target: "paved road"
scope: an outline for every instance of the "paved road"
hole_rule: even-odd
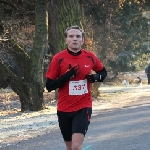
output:
[[[145,97],[145,100],[139,100],[131,104],[130,105],[120,109],[100,111],[94,111],[93,114],[91,123],[83,145],[83,150],[150,150],[150,97]],[[1,147],[0,150],[65,150],[65,146],[64,145],[63,140],[57,127],[56,129],[48,133],[28,140],[22,141],[13,145],[9,145],[5,147]]]

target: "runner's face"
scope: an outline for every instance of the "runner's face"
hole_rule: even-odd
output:
[[[81,47],[84,41],[84,40],[82,36],[82,32],[81,34],[80,30],[76,29],[71,29],[67,32],[66,43],[67,45],[69,50],[77,51],[80,50]]]

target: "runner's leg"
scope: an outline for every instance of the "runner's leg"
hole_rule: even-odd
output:
[[[72,114],[74,113],[69,113],[61,112],[57,111],[59,125],[64,141],[66,145],[66,149],[68,150],[72,150],[72,140],[71,142],[72,138],[71,140],[72,136],[72,117],[73,119]]]
[[[66,146],[67,150],[72,150],[72,141],[68,142],[69,141],[65,141]]]
[[[84,108],[80,110],[79,110],[73,120],[72,125],[72,150],[80,150],[82,149],[82,145],[84,140],[84,137],[88,129],[89,123],[90,125],[90,121],[92,110],[92,108]]]
[[[74,133],[72,136],[72,150],[82,150],[82,146],[84,139],[84,135],[81,133]]]

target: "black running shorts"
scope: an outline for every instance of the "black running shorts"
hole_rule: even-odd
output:
[[[85,136],[86,133],[88,129],[88,125],[90,124],[90,120],[92,112],[92,108],[84,108],[77,111],[73,112],[65,112],[57,111],[58,120],[60,129],[62,134],[65,141],[72,141],[72,135],[75,133],[81,133]]]

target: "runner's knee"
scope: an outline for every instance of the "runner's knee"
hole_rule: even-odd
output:
[[[72,150],[81,150],[81,145],[77,142],[73,142],[72,145]]]

